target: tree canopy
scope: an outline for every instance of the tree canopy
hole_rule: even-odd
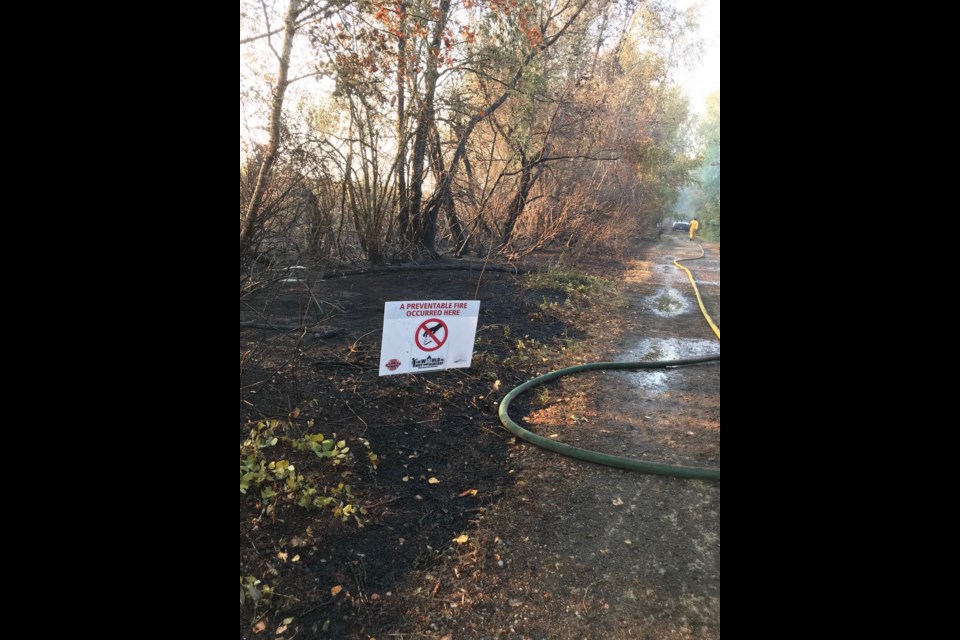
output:
[[[586,0],[280,0],[272,3],[241,1],[241,275],[259,261],[310,258],[334,264],[361,261],[375,263],[435,257],[442,253],[513,258],[549,245],[571,252],[647,234],[694,171],[693,123],[684,97],[668,78],[692,42],[692,16],[664,2]],[[716,102],[716,220],[719,225],[719,95]],[[703,139],[714,139],[706,119],[699,130]],[[704,190],[714,176],[702,174]]]

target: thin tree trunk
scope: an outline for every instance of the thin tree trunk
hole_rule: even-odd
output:
[[[441,0],[438,10],[437,20],[427,53],[427,60],[422,104],[417,120],[413,146],[412,171],[410,190],[407,237],[414,243],[424,248],[432,254],[435,252],[435,241],[437,212],[433,207],[421,213],[423,183],[426,175],[426,150],[429,133],[434,120],[434,101],[439,72],[439,58],[442,35],[447,23],[451,0]]]
[[[530,162],[521,150],[520,154],[521,162],[521,179],[516,192],[508,208],[508,215],[503,227],[499,248],[507,247],[517,222],[524,211],[529,193],[541,174],[533,175],[533,168],[534,162]]]
[[[271,110],[269,140],[251,198],[243,218],[240,233],[240,244],[241,252],[250,244],[253,232],[260,220],[259,212],[267,185],[275,163],[280,143],[280,129],[284,96],[288,85],[288,74],[293,40],[296,32],[296,18],[301,9],[302,0],[291,0],[285,18],[284,36],[281,53],[279,59],[278,79],[273,98]]]
[[[448,189],[442,196],[443,206],[451,233],[453,235],[455,248],[453,253],[458,254],[466,242],[465,232],[456,212],[452,191]],[[432,150],[434,175],[438,184],[444,184],[445,170],[441,146],[441,141],[438,129],[435,125],[432,129]]]
[[[406,168],[406,125],[405,100],[406,38],[404,34],[406,29],[406,17],[407,3],[402,0],[399,3],[400,15],[399,34],[397,49],[397,70],[396,74],[397,92],[397,125],[396,129],[397,145],[397,160],[396,164],[399,219],[399,226],[401,235],[406,235],[409,222],[409,213],[407,201]]]

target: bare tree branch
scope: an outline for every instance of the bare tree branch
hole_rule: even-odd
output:
[[[588,155],[568,155],[566,156],[555,156],[542,158],[528,163],[527,167],[531,168],[538,165],[554,161],[563,160],[579,159],[597,161],[616,161],[620,159],[620,156],[610,157],[596,157]],[[520,174],[522,171],[512,171],[508,172],[503,172],[503,176],[512,176]]]
[[[304,26],[314,22],[318,22],[331,16],[351,2],[353,0],[341,0],[313,12],[302,18],[298,18],[295,27],[298,30]],[[268,31],[264,33],[240,39],[240,46],[265,38],[275,35],[284,31],[284,27],[270,30],[268,21],[267,27]],[[304,11],[314,4],[309,2],[301,8],[300,12]]]

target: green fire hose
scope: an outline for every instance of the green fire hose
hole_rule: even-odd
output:
[[[631,459],[582,449],[548,439],[526,430],[510,418],[508,411],[510,403],[525,391],[559,377],[586,371],[602,369],[627,370],[666,368],[699,364],[721,360],[719,356],[666,361],[630,362],[605,362],[585,364],[557,370],[530,380],[511,390],[500,403],[499,416],[501,423],[517,437],[548,450],[581,460],[622,469],[654,474],[720,481],[720,469],[715,469],[679,466]],[[692,275],[678,260],[673,264],[687,272],[694,289],[701,310],[719,341],[721,332],[706,311]],[[701,244],[701,255],[694,259],[702,258],[704,254]]]
[[[719,355],[709,357],[667,361],[643,362],[603,362],[580,365],[561,369],[530,380],[511,390],[504,398],[499,407],[499,417],[502,424],[517,437],[551,451],[582,460],[622,469],[662,475],[711,480],[720,480],[720,469],[713,469],[678,466],[626,458],[582,449],[548,439],[526,430],[511,419],[508,413],[510,403],[522,393],[529,389],[559,377],[581,372],[600,369],[612,369],[627,370],[665,368],[698,364],[720,360]]]

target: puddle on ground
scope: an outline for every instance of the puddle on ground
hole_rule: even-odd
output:
[[[644,306],[650,310],[656,315],[662,317],[671,317],[687,312],[691,309],[692,305],[689,299],[684,296],[680,291],[671,287],[658,289],[653,295],[643,298]]]
[[[617,357],[617,361],[652,361],[675,360],[720,355],[720,343],[714,340],[704,339],[642,338],[626,352]],[[645,389],[665,389],[670,376],[674,375],[677,369],[651,369],[624,373],[631,385]]]

